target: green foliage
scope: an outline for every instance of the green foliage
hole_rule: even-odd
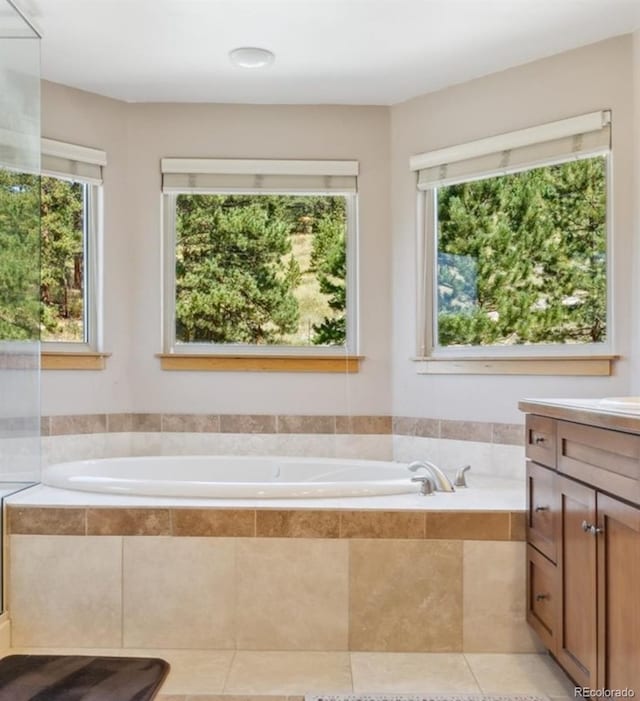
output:
[[[59,340],[84,341],[83,321],[84,250],[83,233],[84,205],[84,184],[43,176],[41,180],[41,308],[42,340]]]
[[[439,255],[438,262],[438,328],[440,345],[500,345],[543,343],[586,343],[603,341],[606,336],[606,171],[604,158],[596,157],[504,176],[438,188]]]
[[[342,218],[324,216],[319,222],[312,253],[312,264],[317,272],[321,292],[329,296],[329,305],[336,315],[330,317],[326,317],[319,323],[313,325],[313,344],[318,345],[344,345],[346,341],[346,256],[345,223],[343,214]]]
[[[319,237],[323,222],[344,213],[344,199],[326,196],[252,195],[178,195],[176,207],[176,337],[179,342],[270,344],[299,343],[301,312],[297,290],[311,271],[303,269],[291,246],[293,238]],[[332,293],[320,290],[321,296]]]
[[[39,180],[37,176],[18,173],[0,168],[0,340],[34,340],[39,338],[39,297],[38,293],[39,271]]]

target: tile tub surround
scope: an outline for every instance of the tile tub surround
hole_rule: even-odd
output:
[[[119,413],[113,414],[43,416],[41,422],[42,436],[110,432],[184,432],[286,434],[329,434],[398,435],[452,439],[510,445],[522,445],[524,438],[524,426],[520,424],[509,424],[410,417],[347,415],[248,415]]]
[[[163,509],[30,508],[13,506],[8,509],[9,573],[8,604],[12,622],[12,646],[42,646],[205,649],[432,652],[529,652],[538,649],[524,621],[524,541],[509,539],[521,536],[523,513],[397,512]]]
[[[463,464],[471,464],[474,473],[524,479],[523,425],[404,417],[370,416],[209,415],[197,414],[100,414],[42,417],[42,455],[43,465],[92,458],[150,455],[213,454],[277,455],[374,459],[406,462],[416,459],[429,459],[452,473]]]

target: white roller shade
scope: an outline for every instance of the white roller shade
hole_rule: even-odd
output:
[[[519,171],[540,165],[609,152],[611,145],[610,111],[603,111],[506,134],[418,155],[412,158],[410,164],[411,168],[418,171],[418,189],[424,190],[465,181]]]
[[[163,193],[208,193],[261,192],[353,194],[357,191],[358,162],[352,161],[284,161],[226,159],[161,159]]]
[[[43,174],[97,185],[101,185],[103,181],[102,168],[107,164],[105,151],[47,139],[41,139],[41,145],[42,155],[41,170]]]

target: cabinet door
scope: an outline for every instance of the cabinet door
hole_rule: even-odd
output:
[[[555,629],[557,622],[556,607],[557,577],[556,566],[529,544],[527,550],[527,621],[536,632],[547,649],[556,655],[556,638]]]
[[[555,523],[558,511],[558,498],[555,488],[555,472],[527,460],[527,540],[550,560],[555,563],[557,559],[556,527]]]
[[[640,510],[598,493],[597,499],[598,515],[598,525],[601,530],[597,537],[598,547],[598,565],[599,667],[598,684],[600,688],[617,689],[633,689],[636,695],[640,694],[640,666],[639,661],[640,639]]]
[[[558,568],[560,591],[558,605],[558,620],[556,628],[558,660],[568,673],[579,686],[596,688],[597,665],[596,642],[596,536],[584,527],[596,524],[596,501],[595,490],[558,475],[556,482],[561,502],[557,520],[558,534]]]

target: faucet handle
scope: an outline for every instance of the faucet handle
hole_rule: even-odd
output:
[[[421,488],[420,493],[425,496],[428,495],[433,496],[436,490],[436,486],[434,480],[429,476],[416,476],[411,478],[411,482],[417,482],[421,483]]]
[[[467,465],[458,469],[455,476],[454,485],[458,487],[467,487],[465,473],[471,469],[471,465]]]

